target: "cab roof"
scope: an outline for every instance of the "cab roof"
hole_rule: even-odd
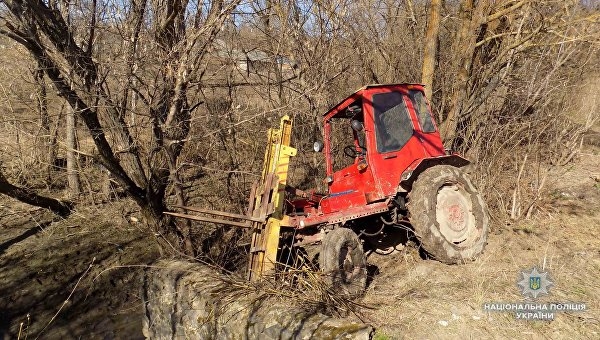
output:
[[[424,85],[415,83],[398,83],[396,84],[372,84],[364,86],[359,89],[326,112],[323,116],[327,120],[331,118],[343,118],[346,108],[357,100],[362,98],[366,92],[373,93],[380,92],[377,90],[381,90],[381,92],[387,92],[391,90],[402,90],[407,91],[413,89],[417,89],[423,91]]]

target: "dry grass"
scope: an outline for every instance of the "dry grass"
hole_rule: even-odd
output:
[[[228,276],[223,279],[226,284],[219,293],[223,301],[231,301],[243,296],[250,294],[283,302],[307,313],[321,313],[341,317],[352,315],[360,319],[364,319],[364,312],[371,307],[332,289],[327,278],[324,274],[308,269],[292,269],[287,271],[265,276],[261,281],[250,282],[239,276]]]
[[[489,243],[483,256],[475,262],[457,266],[448,266],[432,261],[420,261],[414,251],[409,250],[385,258],[372,256],[368,261],[379,266],[382,274],[376,277],[362,303],[378,308],[365,313],[369,320],[388,338],[449,339],[463,338],[484,339],[536,339],[540,338],[563,339],[585,339],[598,338],[600,331],[600,291],[595,283],[600,265],[600,241],[597,237],[597,227],[600,223],[600,213],[596,210],[600,203],[600,190],[589,175],[597,170],[599,155],[591,155],[588,160],[582,159],[568,172],[550,187],[559,192],[569,190],[576,193],[567,197],[561,196],[560,202],[545,201],[545,212],[510,225],[495,225],[489,239]],[[548,270],[555,284],[550,290],[550,295],[538,298],[542,302],[584,302],[588,308],[587,312],[558,313],[553,321],[519,321],[511,313],[483,312],[483,304],[487,302],[517,302],[525,300],[516,285],[521,271],[535,266]],[[594,153],[598,151],[585,150]]]

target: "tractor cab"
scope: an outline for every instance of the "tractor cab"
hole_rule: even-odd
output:
[[[348,209],[348,207],[363,207],[369,204],[387,199],[397,193],[402,173],[416,161],[445,155],[444,148],[423,92],[423,86],[414,84],[394,84],[364,86],[324,114],[324,151],[326,163],[328,194],[321,202],[320,208],[325,214]]]

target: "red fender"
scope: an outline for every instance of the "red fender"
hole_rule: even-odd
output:
[[[401,181],[398,190],[400,192],[407,192],[411,190],[412,184],[418,177],[418,175],[426,169],[436,165],[451,165],[457,167],[463,167],[469,165],[470,161],[457,154],[453,154],[449,155],[445,155],[436,157],[424,158],[416,160],[401,174]]]

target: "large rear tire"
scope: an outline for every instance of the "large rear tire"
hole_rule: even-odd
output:
[[[367,278],[366,259],[361,242],[355,232],[346,228],[339,228],[331,231],[324,236],[319,260],[320,267],[327,277],[328,282],[334,290],[350,297],[357,297],[365,292]]]
[[[424,251],[432,257],[442,262],[450,264],[460,263],[474,259],[482,253],[487,241],[490,219],[487,207],[480,194],[469,178],[461,169],[447,165],[439,165],[427,169],[421,173],[413,184],[412,189],[408,196],[408,208],[410,215],[410,221]]]

